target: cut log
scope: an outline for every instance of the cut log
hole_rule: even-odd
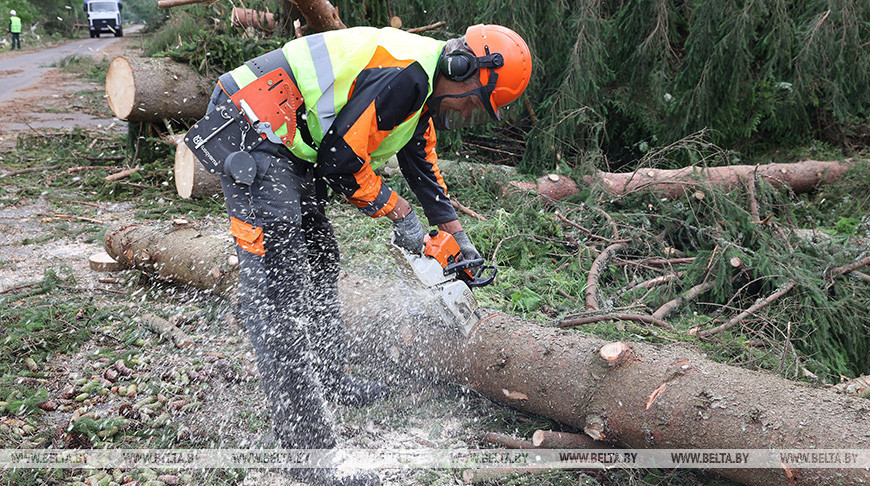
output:
[[[124,120],[142,122],[161,122],[165,119],[197,119],[204,116],[215,82],[200,75],[184,64],[176,63],[167,59],[126,57],[121,56],[114,59],[109,66],[106,77],[106,90],[108,103],[115,116]]]
[[[138,269],[160,279],[182,283],[226,297],[232,297],[232,290],[237,286],[238,278],[237,266],[230,264],[229,256],[235,254],[231,239],[211,238],[201,238],[199,232],[188,227],[177,227],[169,224],[164,230],[148,226],[131,225],[107,229],[104,244],[107,253],[118,261]]]
[[[738,188],[743,181],[752,181],[756,176],[776,186],[786,186],[798,194],[813,191],[818,185],[830,183],[839,178],[850,168],[850,161],[824,161],[806,160],[794,163],[781,163],[762,165],[738,165],[708,168],[690,167],[672,170],[646,168],[626,173],[614,173],[599,171],[596,176],[587,176],[584,181],[584,185],[599,184],[613,196],[622,196],[643,189],[647,189],[658,195],[672,200],[681,197],[687,192],[694,192],[699,185],[712,185],[727,191]],[[547,197],[561,199],[577,193],[579,190],[574,182],[563,176],[554,181],[549,174],[533,182],[516,182],[511,185],[530,191],[536,191]]]
[[[397,283],[345,277],[340,281],[340,294],[353,353],[371,367],[388,367],[390,360],[417,376],[465,384],[490,399],[584,430],[590,437],[629,448],[705,449],[866,449],[870,443],[870,408],[865,401],[824,389],[801,386],[778,376],[715,363],[686,346],[660,346],[631,342],[632,359],[610,367],[600,353],[608,342],[503,314],[487,315],[469,337],[447,327],[424,299]],[[169,274],[169,266],[177,269],[171,278],[227,296],[233,294],[234,271],[223,276],[218,286],[207,271],[182,270],[192,265],[205,270],[212,263],[225,262],[232,242],[186,230],[170,231],[153,227],[133,226],[106,232],[106,251],[117,258],[124,253],[137,268]],[[870,470],[853,468],[801,469],[804,484],[865,484],[870,481]],[[781,468],[763,469],[716,469],[725,477],[749,485],[789,484],[786,472]],[[134,257],[139,253],[150,255],[146,262]],[[166,263],[155,267],[154,259]]]
[[[174,164],[174,176],[177,192],[183,199],[206,197],[222,192],[220,180],[218,176],[207,171],[197,159],[188,146],[183,141],[177,143]]]
[[[99,272],[111,272],[123,270],[128,267],[122,263],[118,262],[107,253],[104,251],[93,254],[89,258],[89,265],[92,270]]]
[[[231,14],[231,25],[245,28],[250,27],[268,33],[274,32],[276,25],[273,13],[254,10],[245,8],[233,7]]]

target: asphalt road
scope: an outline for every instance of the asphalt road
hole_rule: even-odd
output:
[[[75,41],[59,46],[23,53],[17,56],[0,60],[0,102],[13,99],[29,90],[34,88],[40,81],[44,72],[51,69],[51,65],[73,54],[86,55],[92,55],[99,54],[102,49],[111,43],[117,38],[104,33],[101,38],[91,38]],[[135,32],[140,29],[142,25],[135,25],[125,29],[125,34]]]

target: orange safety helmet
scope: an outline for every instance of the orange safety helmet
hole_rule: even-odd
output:
[[[503,26],[495,25],[478,24],[467,28],[464,41],[477,57],[482,57],[497,53],[501,54],[504,60],[503,66],[495,68],[480,68],[480,82],[485,88],[490,85],[491,77],[495,74],[494,85],[491,89],[487,110],[496,120],[500,120],[499,109],[517,99],[525,90],[530,80],[532,69],[532,62],[530,50],[525,42],[516,32]]]

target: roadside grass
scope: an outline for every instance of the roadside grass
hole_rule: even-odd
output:
[[[106,73],[110,63],[109,59],[105,57],[98,60],[89,55],[72,54],[52,64],[51,67],[59,68],[68,73],[76,74],[90,81],[101,84],[105,84]]]

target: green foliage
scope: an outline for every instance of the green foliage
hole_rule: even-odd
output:
[[[23,371],[26,357],[37,363],[42,362],[58,353],[68,353],[76,349],[79,344],[89,339],[95,324],[107,318],[106,311],[97,309],[85,298],[70,298],[60,302],[48,302],[46,296],[56,292],[58,286],[68,286],[75,283],[69,270],[61,275],[51,270],[46,271],[44,279],[39,282],[26,286],[19,293],[4,295],[0,302],[0,320],[5,324],[0,336],[0,376]],[[16,398],[14,408],[36,403],[34,396],[21,396]],[[7,397],[9,406],[13,406],[13,397]]]
[[[109,59],[105,57],[98,61],[92,57],[87,55],[73,54],[62,59],[51,66],[60,68],[66,72],[76,74],[80,74],[93,82],[101,84],[105,84],[106,73],[110,63]]]
[[[840,234],[850,235],[854,235],[856,232],[861,220],[856,218],[844,217],[835,223],[835,231]]]
[[[661,148],[703,130],[709,130],[715,144],[751,155],[771,147],[819,138],[857,147],[867,144],[867,118],[870,114],[870,54],[865,47],[870,40],[870,4],[860,0],[816,0],[797,4],[783,0],[693,0],[685,3],[668,0],[626,0],[611,3],[589,0],[546,2],[496,0],[463,2],[460,9],[452,2],[421,0],[392,6],[408,25],[422,25],[446,18],[447,28],[432,35],[461,34],[466,26],[480,22],[504,24],[520,33],[531,47],[534,63],[533,77],[527,93],[539,121],[533,125],[522,119],[518,122],[527,129],[523,167],[533,172],[554,168],[560,159],[575,165],[603,151],[610,162],[621,166],[642,156],[646,150]]]
[[[139,23],[143,22],[147,24],[159,23],[166,14],[157,7],[157,3],[149,0],[121,0],[124,7],[123,14],[124,22],[134,22]]]
[[[169,18],[149,39],[145,53],[150,56],[166,55],[175,61],[189,64],[203,74],[215,78],[224,73],[241,65],[246,61],[283,45],[285,41],[279,38],[259,38],[240,40],[243,31],[236,28],[204,28],[203,22],[210,22],[213,15],[228,17],[230,13],[221,11],[215,12],[210,9],[218,7],[193,6]]]

